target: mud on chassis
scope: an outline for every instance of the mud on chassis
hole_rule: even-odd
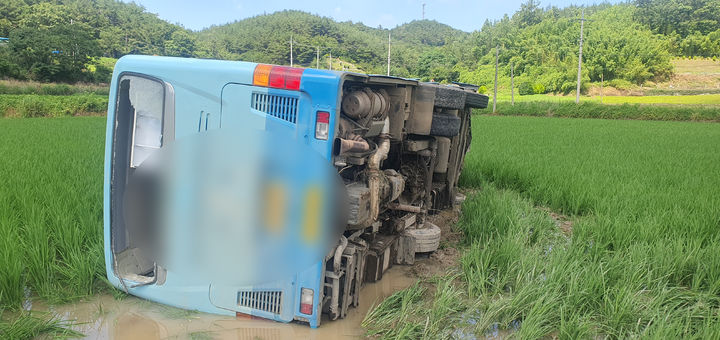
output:
[[[475,86],[468,84],[443,85],[411,82],[395,78],[370,76],[347,80],[344,84],[339,129],[333,144],[333,162],[345,184],[347,199],[347,227],[337,246],[326,256],[323,282],[322,309],[332,320],[346,317],[349,307],[357,306],[363,283],[379,281],[387,269],[394,264],[414,264],[415,254],[436,251],[440,241],[440,229],[425,219],[438,210],[451,208],[464,199],[456,191],[456,186],[471,139],[471,108],[487,108],[488,97],[478,94]]]

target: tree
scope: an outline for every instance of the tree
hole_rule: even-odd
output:
[[[195,47],[195,37],[185,30],[181,29],[173,32],[171,35],[170,39],[165,42],[165,54],[170,56],[191,57],[194,55]]]
[[[46,28],[21,28],[12,31],[9,47],[19,65],[29,70],[31,78],[44,81],[77,81],[83,79],[83,70],[90,57],[99,55],[99,47],[86,26],[78,24],[64,24]]]
[[[527,0],[526,2],[521,4],[520,10],[515,13],[512,17],[513,21],[517,22],[518,26],[521,28],[523,28],[534,25],[538,23],[542,20],[542,15],[543,11],[540,7],[540,2],[533,0]]]
[[[720,24],[720,0],[635,0],[634,3],[637,9],[635,12],[635,18],[640,22],[647,25],[656,33],[668,35],[674,32],[678,33],[683,38],[695,32],[705,35],[717,29]]]

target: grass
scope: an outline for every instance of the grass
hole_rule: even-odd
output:
[[[705,59],[696,59],[677,59],[671,60],[676,73],[704,74],[720,74],[720,60]]]
[[[464,294],[453,282],[453,276],[431,279],[433,286],[432,290],[427,289],[423,283],[418,282],[409,288],[395,293],[370,310],[362,323],[363,327],[369,328],[368,336],[377,337],[383,339],[430,339],[449,338],[455,331],[447,326],[461,322],[461,316],[460,312],[466,309]]]
[[[669,88],[655,88],[649,89],[645,91],[645,95],[650,96],[688,96],[715,94],[714,95],[720,94],[720,87],[714,88],[679,88],[681,89],[667,87]],[[711,104],[719,104],[715,102]],[[720,77],[717,78],[720,79]]]
[[[0,117],[23,117],[27,118],[36,117],[58,117],[80,115],[94,115],[105,114],[107,111],[108,100],[106,96],[90,94],[82,94],[65,96],[43,95],[14,95],[0,94]]]
[[[706,90],[699,89],[695,90],[687,90],[696,93],[691,95],[657,95],[635,96],[609,96],[607,95],[602,98],[602,104],[664,104],[687,105],[720,105],[720,94],[717,93],[718,89],[714,89]],[[516,94],[515,99],[515,103],[538,102],[561,103],[575,103],[575,95],[568,96],[544,94],[540,94],[520,96]],[[600,104],[601,99],[600,96],[582,96],[580,99],[581,103],[595,103]],[[655,93],[664,94],[677,92],[677,89],[671,90],[654,89],[647,92]],[[509,95],[498,95],[498,101],[510,103],[511,99]],[[703,94],[707,92],[714,92],[714,94]]]
[[[611,105],[601,104],[594,102],[583,102],[576,104],[572,101],[560,101],[554,102],[534,101],[516,102],[514,106],[509,102],[500,101],[497,106],[497,114],[502,115],[547,116],[582,118],[627,119],[654,120],[699,121],[720,121],[720,106],[688,105],[649,105],[633,104]],[[492,103],[489,108],[478,112],[488,113],[492,111]]]
[[[626,103],[633,104],[675,104],[698,105],[716,105],[720,104],[720,94],[708,94],[704,95],[687,95],[679,96],[669,95],[647,96],[605,96],[602,103],[609,104],[622,104]]]
[[[105,118],[99,117],[76,117],[53,119],[0,119],[0,211],[0,308],[15,310],[20,308],[28,291],[32,297],[39,297],[52,302],[63,302],[92,294],[105,286],[102,280],[104,276],[102,240],[102,178]]]
[[[93,94],[97,95],[108,96],[109,88],[107,85],[92,84],[75,84],[75,85],[56,83],[44,83],[29,81],[7,80],[0,80],[0,94],[12,94],[17,95],[26,94],[49,95],[56,95]]]
[[[13,321],[6,321],[0,320],[0,336],[2,339],[13,340],[30,339],[37,338],[41,336],[49,336],[53,338],[75,338],[82,337],[82,334],[68,328],[74,324],[60,320],[54,317],[38,316],[37,313],[23,312],[15,317]]]
[[[461,184],[466,187],[483,189],[466,201],[458,227],[464,231],[466,244],[461,261],[462,279],[458,287],[465,290],[464,308],[457,312],[460,322],[446,324],[438,333],[462,330],[481,337],[494,329],[514,329],[513,334],[519,338],[557,337],[563,339],[594,338],[720,338],[720,175],[720,129],[717,124],[701,123],[569,119],[522,117],[478,116],[474,118],[472,151],[466,159]],[[432,299],[426,296],[401,316],[385,314],[385,320],[366,323],[370,334],[379,334],[388,328],[401,329],[430,312],[423,310]],[[537,207],[545,207],[571,216],[572,231],[562,231],[545,210]]]
[[[372,335],[384,338],[441,338],[471,333],[481,336],[494,329],[513,329],[520,338],[551,336],[570,339],[594,337],[717,338],[720,334],[720,204],[720,127],[706,123],[475,116],[473,144],[461,180],[462,186],[482,189],[465,203],[459,226],[465,233],[466,243],[458,276],[440,277],[395,294],[370,312],[363,324]],[[2,338],[31,336],[55,331],[53,320],[18,314],[26,295],[55,302],[69,301],[105,289],[102,250],[102,156],[105,120],[102,116],[49,119],[0,119],[0,309],[7,309],[0,324]],[[570,235],[563,232],[539,205],[571,216],[574,223]]]

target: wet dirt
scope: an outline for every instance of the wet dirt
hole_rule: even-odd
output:
[[[361,326],[361,322],[370,308],[395,292],[405,288],[417,281],[417,277],[411,271],[412,266],[395,265],[388,270],[380,281],[375,283],[368,283],[363,287],[358,308],[350,308],[346,319],[330,321],[325,314],[320,326],[316,329],[312,329],[306,324],[292,322],[288,324],[265,320],[252,320],[188,311],[166,306],[131,296],[118,300],[109,295],[96,296],[79,303],[50,307],[35,303],[32,310],[52,312],[65,320],[72,320],[76,323],[74,329],[84,334],[89,339],[129,339],[133,340],[158,339],[320,339],[356,339],[363,338],[364,331]]]
[[[414,265],[394,265],[383,275],[383,279],[375,283],[366,283],[362,289],[358,307],[349,309],[346,319],[330,321],[325,314],[320,326],[316,329],[312,329],[306,324],[294,322],[288,324],[259,319],[247,319],[188,311],[167,306],[130,296],[118,300],[109,294],[95,296],[77,303],[55,306],[47,306],[39,302],[32,303],[32,310],[52,313],[62,319],[74,322],[74,329],[84,334],[87,339],[128,339],[132,340],[159,339],[340,339],[364,339],[364,330],[361,323],[370,308],[397,291],[408,287],[420,279],[443,274],[450,268],[455,268],[460,255],[455,246],[462,236],[454,227],[459,215],[459,209],[440,212],[427,218],[442,229],[441,246],[435,253],[418,254]]]
[[[558,228],[568,237],[572,235],[573,226],[573,222],[570,217],[557,213],[546,207],[535,207],[542,211],[546,212],[553,221]]]
[[[461,255],[459,250],[456,248],[462,237],[462,233],[456,227],[460,214],[460,207],[453,209],[444,210],[427,217],[428,221],[438,226],[441,230],[441,237],[440,248],[436,251],[432,253],[420,254],[416,254],[416,262],[410,270],[415,275],[420,278],[428,278],[437,275],[442,275],[456,268]]]

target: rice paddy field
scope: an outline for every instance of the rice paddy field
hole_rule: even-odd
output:
[[[469,194],[458,227],[465,235],[460,266],[447,275],[395,294],[372,311],[364,321],[369,334],[387,338],[431,338],[502,335],[526,339],[553,337],[564,339],[593,338],[720,338],[720,163],[720,125],[708,123],[485,116],[473,118],[473,140],[461,181]]]
[[[104,266],[102,252],[102,176],[105,117],[74,117],[72,118],[0,119],[0,316],[0,337],[24,338],[16,329],[25,327],[44,326],[48,332],[55,333],[57,323],[44,324],[33,317],[24,314],[10,323],[3,310],[13,315],[36,298],[55,303],[68,301],[92,294],[103,288]]]
[[[476,115],[473,119],[473,142],[460,183],[468,195],[457,229],[464,234],[459,264],[446,275],[423,281],[391,296],[370,312],[363,323],[369,334],[380,338],[430,339],[454,337],[503,336],[522,338],[720,338],[720,126],[714,123],[556,118]],[[0,338],[26,338],[41,334],[72,336],[65,323],[48,316],[24,313],[22,308],[35,299],[60,304],[105,290],[102,250],[102,175],[105,117],[69,117],[61,118],[0,119]]]

